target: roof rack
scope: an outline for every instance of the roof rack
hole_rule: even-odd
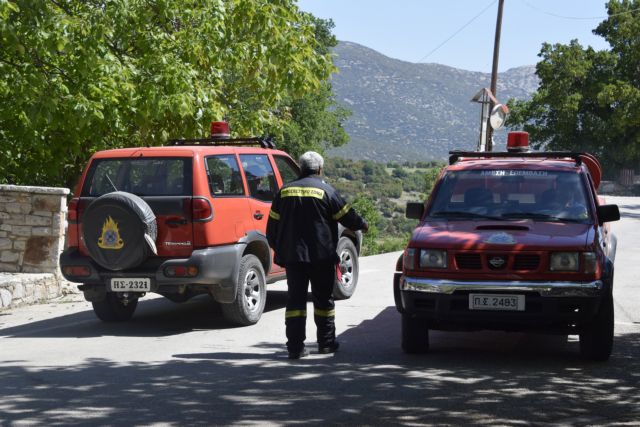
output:
[[[276,147],[272,137],[249,137],[247,138],[207,138],[185,139],[173,139],[168,141],[168,145],[177,146],[195,145],[206,146],[255,146],[257,145],[263,148],[275,149]]]
[[[570,158],[574,160],[577,166],[582,165],[582,160],[581,156],[585,153],[567,152],[487,152],[450,151],[449,164],[452,165],[456,163],[461,158],[553,158],[557,159],[566,158]]]

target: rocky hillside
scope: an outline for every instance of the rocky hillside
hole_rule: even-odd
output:
[[[482,88],[490,86],[490,74],[463,70],[437,64],[416,64],[389,58],[369,48],[350,42],[341,42],[335,49],[335,64],[339,70],[334,76],[332,81],[337,100],[354,112],[345,126],[352,140],[347,146],[332,150],[329,154],[356,159],[370,159],[383,162],[409,160],[413,161],[446,159],[449,149],[475,149],[479,135],[480,117],[480,105],[469,100]],[[538,87],[533,65],[511,69],[498,76],[498,99],[504,103],[511,97],[526,98]],[[496,144],[504,144],[506,130],[496,132]]]

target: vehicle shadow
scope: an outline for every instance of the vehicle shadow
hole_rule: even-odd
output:
[[[220,306],[207,295],[202,295],[193,298],[183,303],[175,303],[163,298],[141,299],[132,319],[126,322],[110,323],[105,323],[96,318],[91,309],[75,313],[12,327],[0,328],[0,337],[41,338],[82,338],[104,336],[152,337],[169,336],[197,330],[229,329],[239,327],[230,323],[222,317]],[[284,308],[286,302],[286,291],[268,290],[264,313]]]
[[[175,354],[172,360],[160,363],[124,363],[100,358],[90,359],[79,365],[36,368],[21,366],[20,362],[7,362],[0,366],[0,416],[8,423],[87,425],[177,424],[182,425],[255,424],[460,425],[482,424],[517,425],[557,424],[564,425],[611,425],[623,422],[635,424],[640,418],[640,333],[617,335],[613,357],[606,363],[589,363],[578,358],[576,342],[542,339],[537,335],[478,333],[471,334],[433,333],[433,352],[425,355],[404,355],[399,348],[399,316],[393,307],[387,307],[375,317],[349,329],[339,336],[342,346],[336,355],[314,355],[293,362],[287,359],[280,343],[260,342],[251,353],[217,352]]]

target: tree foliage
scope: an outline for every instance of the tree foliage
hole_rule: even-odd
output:
[[[536,65],[536,72],[540,80],[539,88],[530,101],[510,101],[511,115],[508,125],[529,131],[534,147],[555,150],[589,151],[598,156],[605,167],[605,173],[611,174],[621,168],[636,168],[640,159],[640,0],[610,0],[607,5],[608,17],[593,32],[603,37],[611,46],[610,50],[596,51],[590,47],[583,47],[576,39],[567,44],[544,44],[539,55],[543,59]]]
[[[293,134],[291,112],[297,109],[291,105],[312,93],[324,93],[323,104],[319,99],[314,112],[323,110],[329,97],[326,82],[334,69],[328,51],[321,47],[316,36],[317,23],[311,15],[299,11],[294,0],[144,0],[84,1],[0,0],[0,158],[0,183],[61,185],[70,186],[90,155],[96,150],[128,146],[158,145],[170,138],[206,136],[210,120],[226,117],[236,134]],[[336,123],[323,123],[328,129]]]

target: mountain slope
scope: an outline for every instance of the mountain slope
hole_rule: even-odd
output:
[[[392,161],[445,159],[451,149],[475,149],[479,134],[480,105],[469,100],[482,88],[490,86],[490,74],[467,71],[436,64],[416,64],[389,58],[373,50],[351,42],[341,42],[334,50],[335,57],[334,62],[340,71],[333,76],[332,83],[337,100],[353,112],[345,127],[352,139],[347,146],[331,150],[328,154],[357,159],[370,159],[385,162]],[[498,100],[505,102],[512,97],[521,99],[529,96],[538,86],[533,66],[514,68],[498,75]],[[499,130],[495,137],[498,145],[505,139],[505,130]]]

